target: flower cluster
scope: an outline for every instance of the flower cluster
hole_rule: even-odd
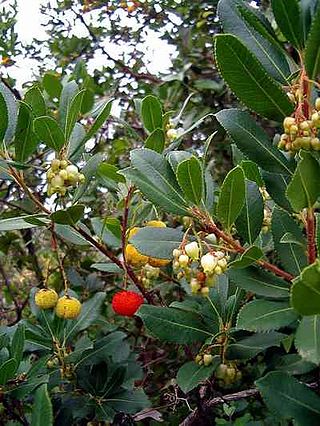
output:
[[[185,245],[183,249],[175,249],[173,252],[173,269],[177,274],[177,278],[181,280],[184,276],[189,281],[192,294],[201,294],[205,296],[209,294],[209,289],[215,284],[216,276],[225,272],[227,268],[227,259],[226,254],[222,251],[211,251],[201,256],[201,252],[199,244],[194,241]]]
[[[278,148],[285,151],[294,153],[300,149],[320,151],[320,141],[318,137],[318,130],[320,126],[320,98],[317,98],[315,102],[315,107],[310,117],[307,118],[296,115],[296,117],[286,117],[283,122],[284,132],[281,136],[278,144]]]
[[[62,196],[66,194],[68,188],[77,186],[78,183],[82,183],[86,180],[84,174],[80,173],[77,166],[71,164],[66,160],[53,159],[47,172],[47,178],[48,188],[47,192],[49,196],[50,196],[56,193]]]

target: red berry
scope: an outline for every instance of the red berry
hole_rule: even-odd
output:
[[[131,317],[135,314],[141,305],[144,301],[143,297],[135,292],[131,291],[126,291],[124,290],[117,293],[113,296],[112,303],[112,307],[115,313],[119,314],[119,315]]]

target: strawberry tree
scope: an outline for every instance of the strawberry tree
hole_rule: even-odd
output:
[[[175,381],[176,402],[184,401],[191,410],[181,424],[208,424],[222,404],[225,414],[231,418],[237,408],[233,401],[261,397],[270,420],[317,426],[320,418],[318,383],[320,307],[319,215],[317,211],[320,193],[319,135],[320,119],[319,72],[320,9],[316,1],[272,0],[273,22],[243,0],[219,0],[217,11],[224,31],[214,39],[214,61],[226,84],[240,101],[240,106],[209,114],[218,124],[218,131],[208,136],[201,149],[187,148],[183,144],[186,134],[196,134],[196,130],[208,116],[185,128],[181,124],[187,101],[181,111],[166,111],[157,96],[150,94],[135,101],[136,115],[143,125],[143,139],[126,123],[131,133],[141,140],[130,152],[129,159],[116,165],[100,152],[95,153],[95,136],[110,116],[113,99],[98,104],[94,110],[86,103],[87,89],[83,80],[72,74],[61,81],[55,76],[39,79],[21,96],[6,83],[0,85],[1,178],[10,196],[5,199],[7,207],[0,221],[0,230],[13,238],[16,232],[33,229],[41,242],[49,242],[49,248],[35,267],[38,279],[23,304],[30,310],[22,315],[21,305],[16,301],[17,318],[12,325],[0,330],[0,398],[5,418],[27,425],[115,422],[120,412],[137,421],[149,417],[145,409],[151,405],[143,389],[143,374],[136,357],[138,342],[156,339],[159,344],[174,344],[178,351]],[[234,165],[220,184],[212,173],[211,147],[223,138],[230,143]],[[75,264],[81,250],[95,254],[88,268],[100,273],[105,281],[65,266]],[[112,199],[112,208],[98,213],[92,207],[97,196]],[[147,335],[143,337],[132,334],[132,323]],[[130,336],[117,329],[118,317]],[[249,414],[242,417],[243,422],[252,420]],[[204,390],[210,394],[209,398],[202,397]]]

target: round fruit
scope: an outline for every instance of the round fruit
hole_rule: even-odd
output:
[[[119,314],[119,315],[131,317],[135,314],[144,301],[143,297],[136,292],[123,290],[117,293],[113,296],[112,303],[112,307],[115,313]]]
[[[140,266],[145,264],[148,263],[149,258],[147,256],[140,254],[132,244],[127,244],[125,250],[125,257],[127,261],[127,262],[134,266]]]
[[[51,289],[40,289],[35,295],[35,304],[41,309],[49,309],[55,307],[56,304],[58,300],[58,295],[55,290]]]
[[[72,297],[66,295],[58,299],[55,310],[56,315],[61,318],[66,319],[74,319],[78,317],[81,311],[81,303],[76,298]]]

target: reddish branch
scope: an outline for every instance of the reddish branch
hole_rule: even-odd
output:
[[[196,208],[194,211],[195,216],[199,219],[203,227],[206,232],[215,234],[217,238],[223,241],[238,253],[242,254],[247,250],[242,246],[240,245],[238,241],[234,240],[231,236],[225,233],[217,227],[217,226],[212,220],[212,219]],[[286,280],[286,281],[291,282],[294,277],[290,274],[276,266],[266,261],[262,260],[258,260],[255,262],[263,268]]]
[[[316,259],[316,250],[315,229],[315,218],[314,211],[311,207],[307,212],[306,228],[307,238],[307,244],[308,260],[310,264],[314,263]]]

